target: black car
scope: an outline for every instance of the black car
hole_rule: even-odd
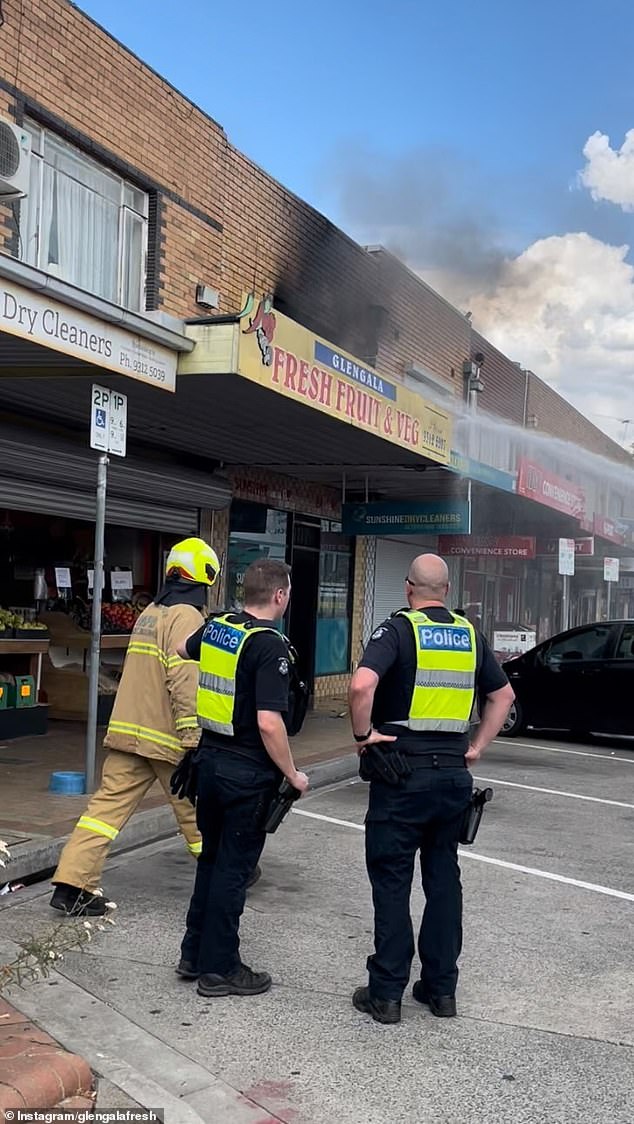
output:
[[[501,732],[501,736],[516,737],[528,727],[567,730],[580,737],[592,733],[634,737],[634,619],[594,623],[573,629],[550,638],[523,655],[507,661],[502,665],[515,692],[516,700]]]

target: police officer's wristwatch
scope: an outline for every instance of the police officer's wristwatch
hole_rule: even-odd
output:
[[[363,735],[358,735],[353,733],[353,737],[356,743],[361,744],[367,741],[371,735],[373,731],[373,727],[371,725],[367,733]]]

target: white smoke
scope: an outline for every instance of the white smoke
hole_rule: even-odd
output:
[[[610,144],[610,137],[597,131],[588,140],[582,150],[587,162],[584,168],[579,174],[580,182],[590,191],[592,198],[598,201],[604,200],[618,205],[625,211],[634,211],[634,129],[627,131],[623,144],[619,150],[613,149]]]
[[[626,259],[628,246],[610,246],[582,232],[538,240],[515,259],[507,261],[494,292],[473,292],[468,300],[476,326],[502,351],[546,380],[598,425],[619,440],[634,439],[634,430],[625,429],[623,422],[634,415],[634,268]]]

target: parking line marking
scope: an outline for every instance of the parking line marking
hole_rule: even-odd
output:
[[[597,884],[587,882],[551,872],[506,861],[459,848],[459,856],[492,865],[556,882],[623,900],[634,902],[634,894]],[[293,807],[293,814],[344,827],[364,832],[364,825]]]
[[[494,744],[498,746],[504,745],[508,747],[514,745],[519,747],[559,753],[576,755],[613,761],[634,764],[634,755],[630,758],[625,758],[609,755],[569,749],[534,743],[527,743],[516,741],[512,739],[495,739]]]
[[[525,790],[560,796],[590,802],[594,802],[606,805],[619,807],[634,810],[634,804],[617,801],[599,797],[556,790],[493,778],[474,775],[474,779],[493,784],[497,784],[508,787],[513,787]]]

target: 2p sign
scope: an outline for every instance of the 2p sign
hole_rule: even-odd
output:
[[[91,413],[90,446],[99,451],[125,457],[126,453],[127,409],[127,396],[113,390],[93,384],[91,395]]]

